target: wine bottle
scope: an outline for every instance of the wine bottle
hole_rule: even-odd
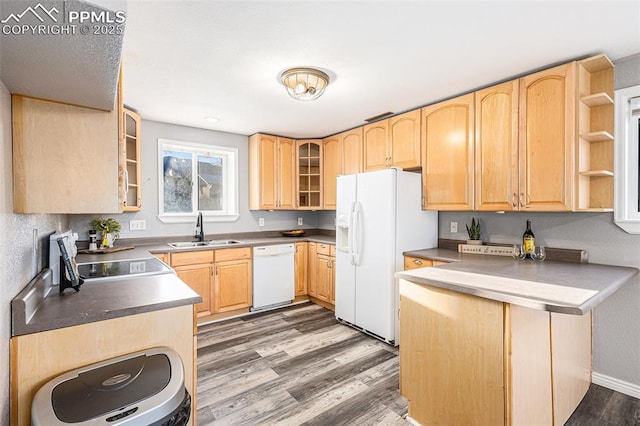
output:
[[[523,245],[525,254],[525,258],[531,259],[535,249],[535,236],[531,229],[531,220],[527,219],[525,232],[523,234]]]

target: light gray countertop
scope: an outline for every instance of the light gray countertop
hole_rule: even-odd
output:
[[[639,272],[637,268],[592,264],[547,261],[539,262],[528,260],[521,261],[505,257],[460,254],[452,250],[440,249],[429,249],[403,253],[407,255],[446,262],[452,262],[443,265],[410,270],[397,273],[396,277],[417,283],[456,291],[494,300],[552,312],[582,315],[595,307],[625,284]]]

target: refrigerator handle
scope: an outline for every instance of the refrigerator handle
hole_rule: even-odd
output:
[[[353,212],[353,227],[352,264],[356,265],[360,265],[361,255],[361,242],[362,238],[361,231],[362,231],[361,226],[362,217],[361,216],[361,204],[358,202],[356,202]]]

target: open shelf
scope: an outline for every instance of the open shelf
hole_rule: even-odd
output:
[[[589,107],[593,107],[598,106],[611,104],[611,105],[615,104],[612,98],[609,94],[604,92],[594,94],[581,97],[580,101]]]
[[[591,132],[579,135],[583,140],[590,143],[600,142],[613,141],[614,139],[613,135],[607,131],[594,131],[596,132]]]
[[[614,176],[613,171],[605,170],[589,170],[591,171],[586,171],[580,172],[580,175],[584,176],[593,177],[599,177]]]
[[[577,127],[579,136],[576,140],[576,168],[577,172],[576,199],[575,209],[579,211],[611,211],[613,207],[613,185],[614,115],[614,67],[610,60],[604,55],[599,55],[577,62],[577,77],[578,101],[576,106],[577,110]]]

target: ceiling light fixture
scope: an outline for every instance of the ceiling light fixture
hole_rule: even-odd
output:
[[[207,116],[203,118],[208,122],[212,123],[216,123],[220,121],[219,117]]]
[[[325,73],[319,70],[311,68],[292,68],[282,72],[280,76],[280,81],[285,87],[289,95],[293,98],[297,100],[307,101],[316,99],[320,97],[329,83],[329,76]]]

